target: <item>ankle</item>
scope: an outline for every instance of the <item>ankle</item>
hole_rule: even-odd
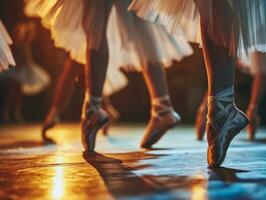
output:
[[[209,95],[208,98],[208,107],[210,107],[214,105],[217,105],[218,106],[217,102],[220,102],[224,104],[230,104],[235,102],[234,97],[234,88],[233,86],[228,88],[227,88],[212,95]]]
[[[216,120],[221,121],[222,121],[226,120],[226,116],[230,113],[231,113],[232,109],[235,109],[234,97],[234,93],[233,86],[232,86],[211,96],[208,97],[208,121]]]
[[[96,97],[90,96],[89,98],[87,97],[85,98],[83,106],[82,116],[84,117],[88,117],[92,115],[94,113],[101,109],[102,103],[102,98],[100,97]]]
[[[151,116],[154,118],[159,118],[171,112],[173,112],[173,109],[171,101],[169,95],[165,95],[165,96],[154,98],[152,99],[152,103]]]

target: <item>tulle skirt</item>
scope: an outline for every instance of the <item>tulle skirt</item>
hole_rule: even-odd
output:
[[[240,1],[232,1],[236,15],[237,20],[238,24],[238,29],[237,29],[239,37],[239,44],[238,53],[240,56],[257,51],[266,53],[266,0],[242,0]]]
[[[26,66],[22,66],[15,68],[13,68],[7,71],[2,73],[0,76],[0,80],[11,80],[16,81],[21,85],[22,93],[26,95],[35,95],[41,92],[42,91],[49,85],[50,81],[50,77],[46,71],[38,64],[34,62],[31,62],[30,64]]]
[[[131,10],[135,11],[137,15],[147,20],[159,23],[163,25],[172,33],[184,37],[188,40],[192,42],[201,43],[201,25],[204,29],[204,30],[213,41],[214,43],[230,48],[233,53],[235,53],[236,43],[234,35],[232,32],[234,22],[232,14],[233,14],[231,5],[225,0],[155,0],[133,0],[129,8]]]
[[[251,74],[266,73],[266,67],[264,64],[258,65],[259,64],[253,65],[252,62],[252,53],[257,52],[266,53],[266,0],[242,0],[240,1],[232,1],[233,8],[235,13],[237,24],[237,29],[236,27],[238,38],[238,49],[237,54],[242,60],[245,64],[244,66],[248,67]]]
[[[240,59],[251,69],[247,70],[254,74],[257,73],[265,73],[266,69],[266,66],[262,65],[260,69],[254,67],[251,62],[250,54],[257,52],[266,53],[266,0],[261,0],[193,0],[134,0],[128,9],[135,11],[142,18],[162,24],[171,32],[175,34],[191,36],[186,38],[193,42],[198,42],[200,41],[198,36],[194,37],[199,28],[200,20],[202,21],[203,27],[213,41],[230,49],[231,55],[236,56]]]
[[[12,41],[1,20],[0,21],[0,72],[7,70],[9,65],[15,65],[15,62],[10,49],[9,46],[10,45],[12,44]]]
[[[115,80],[119,81],[118,85],[126,80],[119,70],[120,67],[126,67],[140,70],[148,64],[163,64],[168,67],[174,60],[180,60],[184,57],[192,54],[193,52],[186,40],[170,35],[163,27],[140,19],[132,12],[128,12],[127,9],[130,4],[131,0],[74,0],[28,0],[25,9],[25,13],[30,16],[41,16],[43,25],[51,30],[51,34],[56,46],[63,48],[70,53],[71,57],[77,61],[84,64],[86,61],[86,48],[96,50],[100,48],[102,37],[106,35],[107,37],[109,49],[109,72],[106,77],[112,80],[114,86]],[[108,21],[107,29],[105,26]]]
[[[129,5],[129,10],[135,11],[138,16],[145,19],[149,21],[158,23],[162,25],[171,33],[182,37],[186,39],[191,42],[200,42],[201,38],[200,29],[200,18],[199,13],[193,0],[133,0],[130,6]]]
[[[74,1],[70,0],[26,0],[25,13],[30,16],[41,16],[43,25],[51,30],[51,33],[57,47],[63,48],[71,53],[72,58],[79,62],[84,64],[86,61],[86,54],[87,42],[89,49],[97,49],[100,47],[101,39],[106,33],[104,25],[107,19],[109,21],[107,31],[108,42],[110,53],[114,49],[120,49],[132,55],[136,55],[140,63],[145,64],[151,62],[161,63],[166,60],[168,61],[182,58],[192,54],[192,50],[188,43],[184,43],[184,40],[179,43],[179,39],[168,34],[162,27],[139,19],[132,12],[128,12],[127,9],[130,4],[131,0],[78,0]],[[172,44],[172,50],[176,50],[170,54],[157,49],[152,49],[155,47],[164,47],[166,40],[168,46]],[[134,49],[128,47],[133,45]]]

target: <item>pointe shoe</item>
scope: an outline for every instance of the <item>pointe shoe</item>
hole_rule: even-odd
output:
[[[260,123],[260,117],[258,116],[258,112],[256,107],[254,106],[252,107],[250,107],[247,112],[247,115],[250,121],[250,124],[247,126],[248,138],[251,142],[252,141],[255,139],[255,135],[257,130],[257,128]]]
[[[88,113],[86,117],[82,117],[81,121],[82,133],[82,143],[85,150],[86,151],[90,151],[90,152],[94,151],[95,145],[96,136],[100,129],[104,127],[108,122],[108,114],[102,109],[98,109],[100,110],[93,111],[90,113]]]
[[[219,167],[225,159],[227,151],[231,142],[236,135],[243,129],[248,125],[249,121],[245,114],[236,108],[235,104],[232,101],[232,97],[226,96],[226,91],[223,91],[221,94],[213,97],[209,97],[208,104],[212,106],[215,105],[220,111],[215,113],[213,117],[208,116],[207,123],[207,132],[208,146],[207,159],[209,167]],[[217,121],[222,118],[226,120],[220,128]],[[221,102],[226,102],[228,103],[225,107]],[[209,111],[211,110],[209,107]]]
[[[197,113],[195,126],[196,132],[196,136],[197,140],[203,140],[203,138],[205,134],[206,129],[207,115],[207,102],[204,106],[200,106],[200,108],[199,108]]]
[[[215,131],[210,124],[207,125],[208,139],[208,140],[212,140],[212,143],[209,145],[208,150],[208,165],[211,167],[219,167],[223,162],[226,156],[227,151],[231,142],[236,135],[237,135],[248,125],[249,121],[245,114],[238,110],[236,111],[235,112],[234,117],[229,120],[231,121],[228,121],[228,127],[215,136],[215,138],[211,138],[215,135],[214,133]]]
[[[151,148],[151,146],[155,144],[169,129],[173,128],[179,124],[180,124],[181,120],[181,118],[176,112],[172,111],[160,117],[153,117],[151,118],[147,127],[144,134],[143,138],[141,142],[141,147],[144,148]]]
[[[43,140],[47,140],[50,138],[47,138],[46,134],[48,130],[55,126],[58,122],[59,124],[60,119],[56,110],[51,110],[53,111],[50,111],[45,120],[44,124],[42,126],[42,131],[41,129],[42,135]]]

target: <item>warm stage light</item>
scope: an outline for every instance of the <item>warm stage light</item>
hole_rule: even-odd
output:
[[[52,198],[55,200],[57,200],[62,199],[62,198],[64,194],[64,171],[63,166],[62,166],[59,164],[55,169],[55,175],[53,181],[53,185]],[[62,163],[62,157],[57,157],[57,162],[60,163]]]
[[[201,175],[197,175],[195,178],[199,180],[199,182],[195,183],[192,185],[191,194],[191,200],[203,200],[207,199],[207,196],[206,183],[200,180],[204,180],[204,177]]]

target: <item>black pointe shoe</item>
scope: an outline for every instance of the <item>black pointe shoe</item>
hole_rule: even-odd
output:
[[[214,113],[213,117],[208,117],[207,126],[208,149],[207,156],[208,165],[211,167],[219,167],[225,159],[227,151],[233,138],[243,129],[248,125],[249,121],[245,114],[241,111],[237,109],[233,101],[233,97],[228,97],[226,91],[225,91],[213,97],[209,97],[209,105],[216,106],[216,109],[220,111]],[[223,125],[218,126],[218,122],[221,118],[225,119]],[[225,106],[222,104],[226,102],[228,104]]]
[[[86,117],[82,117],[81,121],[82,135],[82,143],[85,150],[86,151],[90,151],[90,152],[94,151],[95,145],[96,136],[100,129],[104,127],[108,122],[108,116],[106,112],[104,110],[100,109],[99,110],[93,111],[90,113],[88,113]]]

